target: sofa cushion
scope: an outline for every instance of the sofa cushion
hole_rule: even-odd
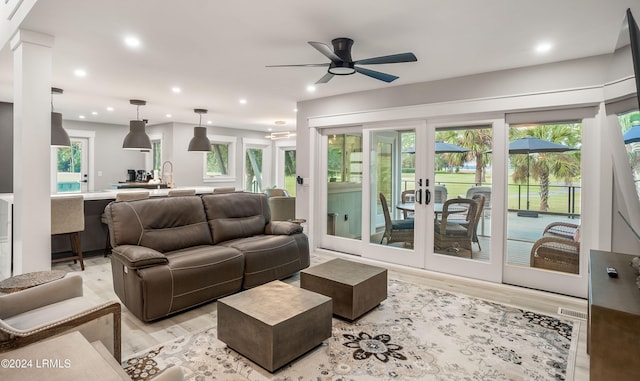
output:
[[[265,195],[256,193],[237,193],[215,194],[206,195],[201,198],[205,208],[206,218],[208,222],[214,244],[239,238],[251,237],[251,236],[264,234],[265,226],[270,222],[270,213]]]
[[[234,248],[243,253],[245,262],[243,288],[251,288],[275,280],[284,278],[293,274],[301,269],[309,266],[308,243],[307,235],[301,234],[296,234],[291,236],[285,235],[263,235],[237,239],[220,243],[220,245]]]
[[[144,284],[141,288],[145,305],[145,321],[153,320],[184,309],[239,291],[241,288],[244,269],[244,258],[240,252],[230,247],[204,245],[165,253],[169,262],[167,266],[148,267],[137,271]]]
[[[105,212],[109,225],[112,246],[129,245],[145,246],[163,253],[193,246],[212,244],[211,237],[200,197],[173,197],[171,198],[158,198],[125,202],[113,202],[106,207]]]

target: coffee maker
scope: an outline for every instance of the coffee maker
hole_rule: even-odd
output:
[[[128,169],[127,172],[127,182],[135,182],[136,180],[136,170],[130,169]]]

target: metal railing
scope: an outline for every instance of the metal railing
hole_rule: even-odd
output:
[[[549,209],[544,211],[539,209],[540,201],[540,195],[539,197],[540,186],[536,184],[529,186],[529,207],[531,211],[545,214],[566,216],[570,218],[579,218],[581,213],[580,208],[580,204],[581,186],[569,185],[549,185]],[[509,199],[508,206],[508,211],[527,211],[527,184],[508,184],[509,190],[508,195]],[[449,185],[449,189],[459,189],[458,193],[449,191],[449,198],[466,195],[466,189],[475,186],[491,186],[491,183],[448,182],[435,182],[439,185]],[[402,190],[414,189],[415,181],[411,180],[403,180]],[[564,197],[558,197],[561,195],[567,195]]]

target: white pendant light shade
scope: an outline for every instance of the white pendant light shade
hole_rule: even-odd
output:
[[[145,128],[146,122],[143,120],[130,120],[130,130],[124,139],[122,148],[128,150],[152,150],[152,145],[150,139],[145,132]],[[130,104],[137,106],[137,119],[139,119],[139,106],[143,106],[146,105],[146,101],[142,100],[130,100]]]
[[[193,152],[207,152],[211,151],[211,144],[207,136],[207,131],[206,127],[201,126],[202,115],[208,112],[204,109],[194,109],[194,113],[200,114],[200,122],[198,127],[194,127],[194,135],[190,142],[188,147],[188,151]]]
[[[60,147],[71,147],[70,137],[62,125],[62,113],[51,112],[51,146]]]
[[[130,120],[130,131],[126,136],[123,142],[123,149],[138,150],[142,150],[146,149],[150,150],[152,147],[151,142],[149,138],[145,132],[145,122],[140,120]]]

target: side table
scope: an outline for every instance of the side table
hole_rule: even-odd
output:
[[[66,272],[62,270],[52,270],[50,271],[43,271],[33,272],[17,275],[0,281],[0,293],[11,293],[19,291],[63,278],[66,274]]]

